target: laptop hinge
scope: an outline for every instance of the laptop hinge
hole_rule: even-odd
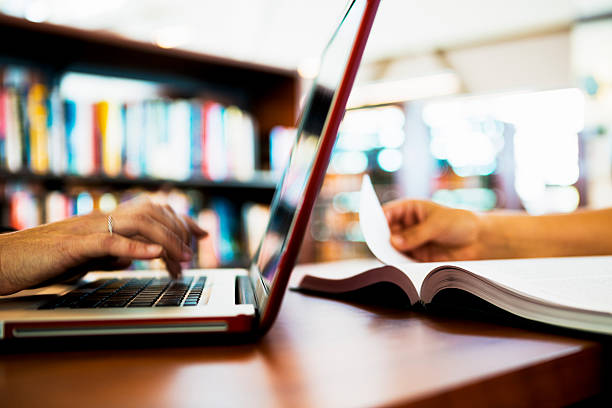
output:
[[[258,269],[257,265],[253,263],[249,269],[249,276],[251,283],[251,289],[254,293],[256,309],[257,309],[261,312],[265,306],[265,303],[267,300],[269,290],[264,283],[264,281]]]
[[[257,304],[253,288],[251,282],[250,278],[247,276],[236,276],[235,293],[235,304],[254,304],[257,310]]]

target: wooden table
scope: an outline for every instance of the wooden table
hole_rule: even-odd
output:
[[[540,407],[564,405],[590,397],[605,389],[606,347],[599,341],[570,334],[498,325],[482,321],[440,317],[413,311],[322,298],[289,291],[277,322],[268,334],[256,343],[219,344],[219,340],[205,341],[201,338],[141,338],[139,342],[109,343],[91,340],[87,345],[29,344],[0,353],[0,407],[217,407],[226,406],[277,407],[468,406],[472,407],[536,405]]]

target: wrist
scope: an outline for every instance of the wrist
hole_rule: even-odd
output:
[[[504,217],[489,213],[478,213],[477,216],[477,246],[476,253],[478,259],[485,259],[508,258],[512,257],[512,249],[510,248],[508,235],[504,223]]]
[[[9,233],[7,234],[0,234],[0,296],[9,295],[18,291],[19,290],[19,286],[15,279],[16,277],[14,273],[11,273],[11,268],[8,261],[11,256],[7,252],[11,241],[7,242],[7,235],[12,235],[16,233]]]

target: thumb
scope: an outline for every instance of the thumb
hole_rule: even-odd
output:
[[[432,222],[427,220],[423,222],[401,230],[391,235],[391,244],[400,251],[405,252],[411,251],[422,246],[435,238],[436,231]]]

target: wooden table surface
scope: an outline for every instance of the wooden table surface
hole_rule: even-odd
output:
[[[277,321],[269,333],[257,342],[224,344],[224,340],[207,340],[201,337],[141,338],[137,342],[110,342],[90,339],[87,344],[69,345],[32,343],[3,349],[0,355],[0,405],[4,407],[214,407],[229,406],[274,407],[468,406],[473,407],[535,405],[539,407],[566,405],[602,391],[605,371],[604,348],[600,342],[571,334],[499,325],[486,322],[428,315],[422,312],[328,299],[289,291]]]

